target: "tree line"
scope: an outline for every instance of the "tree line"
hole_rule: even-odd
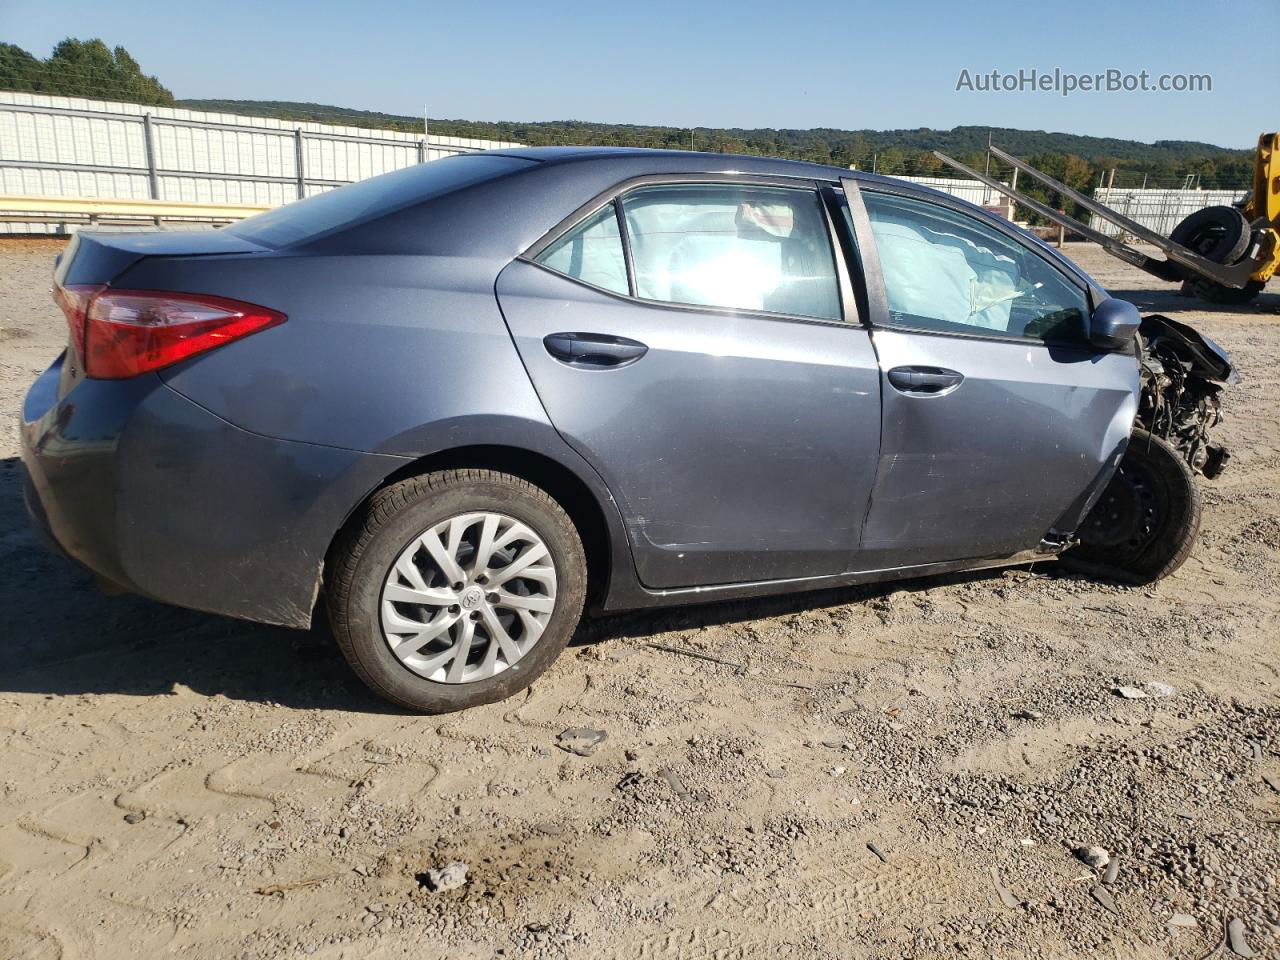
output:
[[[0,42],[0,89],[40,93],[49,95],[111,99],[143,104],[174,106],[174,96],[155,77],[145,75],[136,60],[120,45],[111,50],[100,38],[84,41],[68,38],[57,45],[48,58],[41,60],[16,45]]]
[[[431,118],[432,134],[519,142],[532,146],[557,145],[637,146],[772,156],[846,166],[893,175],[944,176],[947,169],[931,152],[936,149],[971,165],[984,166],[988,140],[1029,161],[1049,156],[1072,157],[1088,166],[1090,177],[1078,163],[1057,164],[1070,186],[1087,186],[1116,169],[1115,186],[1141,186],[1144,176],[1150,187],[1180,186],[1190,178],[1198,178],[1200,187],[1244,188],[1252,181],[1252,151],[1190,141],[1158,141],[1153,143],[1061,133],[980,126],[963,126],[945,130],[927,128],[879,130],[678,127],[569,121],[497,122]],[[283,119],[423,132],[423,118],[310,103],[203,99],[178,102],[191,109],[270,116]]]

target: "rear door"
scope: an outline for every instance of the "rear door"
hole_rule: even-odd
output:
[[[1082,282],[1024,239],[955,205],[889,189],[859,189],[854,181],[844,181],[858,246],[867,277],[873,341],[880,361],[883,425],[879,464],[864,533],[860,566],[885,567],[1008,555],[1035,547],[1052,532],[1071,533],[1094,482],[1117,462],[1130,433],[1138,397],[1138,369],[1133,353],[1102,352],[1089,345],[1090,294]]]
[[[858,324],[843,260],[833,256],[829,216],[813,184],[705,177],[675,182],[647,179],[593,202],[498,276],[497,295],[523,361],[555,427],[603,476],[622,509],[641,582],[651,588],[667,588],[824,575],[847,570],[859,538],[877,458],[880,420],[878,374],[868,332]]]

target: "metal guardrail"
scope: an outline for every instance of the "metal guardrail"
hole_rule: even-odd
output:
[[[272,208],[267,205],[234,204],[176,201],[105,198],[21,196],[0,195],[0,211],[28,212],[107,214],[153,216],[206,216],[221,219],[246,217]]]
[[[258,205],[102,198],[0,195],[0,221],[14,222],[95,225],[111,223],[132,224],[142,223],[159,225],[164,220],[176,220],[194,223],[219,223],[232,222],[272,208],[270,206]]]

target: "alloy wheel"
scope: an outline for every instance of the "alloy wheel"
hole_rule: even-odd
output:
[[[499,512],[472,512],[445,519],[425,531],[403,548],[385,578],[380,604],[382,632],[391,651],[409,670],[431,681],[454,684],[486,680],[512,667],[532,649],[545,629],[556,605],[556,570],[553,557],[541,537],[525,523]]]

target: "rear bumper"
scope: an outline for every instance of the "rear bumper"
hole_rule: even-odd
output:
[[[309,626],[327,547],[352,508],[405,460],[399,458],[278,440],[243,431],[184,398],[152,375],[121,381],[83,380],[59,399],[60,359],[31,386],[24,404],[21,426],[22,459],[27,473],[27,504],[35,527],[47,542],[101,578],[128,590],[180,606],[257,621],[297,627]]]
[[[63,558],[75,562],[73,558],[62,548],[53,533],[45,510],[30,473],[23,465],[23,491],[24,505],[30,518],[33,531],[42,545],[49,551]]]

